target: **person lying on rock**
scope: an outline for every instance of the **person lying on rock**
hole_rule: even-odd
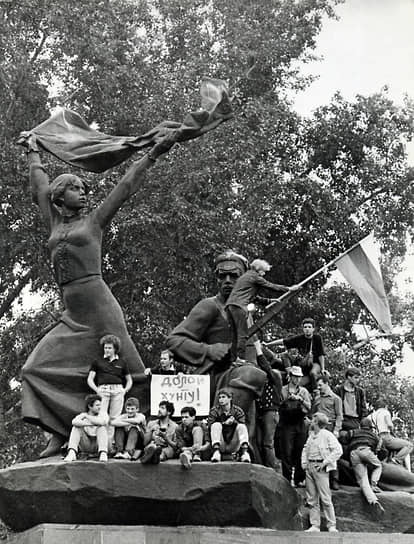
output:
[[[299,290],[296,286],[290,288],[286,286],[272,283],[264,279],[264,275],[271,269],[271,265],[267,261],[260,259],[256,259],[251,262],[250,269],[238,278],[226,303],[225,308],[227,312],[232,332],[232,351],[237,356],[236,363],[242,364],[246,362],[246,345],[248,334],[248,326],[247,319],[248,315],[247,308],[248,304],[256,300],[268,303],[273,301],[270,299],[264,299],[257,294],[262,287],[277,292],[286,292],[292,290]]]
[[[139,400],[134,397],[129,397],[125,404],[125,412],[110,421],[115,428],[115,446],[116,452],[113,458],[122,459],[137,460],[141,455],[144,448],[144,439],[146,419],[144,414],[139,412]]]
[[[250,463],[249,442],[248,431],[245,422],[245,415],[242,409],[232,402],[232,392],[227,388],[223,388],[218,391],[217,399],[219,403],[211,409],[208,418],[208,424],[213,452],[211,459],[212,462],[220,462],[223,454],[239,455],[240,461]]]
[[[194,407],[190,406],[182,408],[181,413],[182,422],[177,426],[176,435],[177,454],[178,453],[181,465],[186,469],[190,469],[193,462],[199,462],[202,460],[200,454],[209,450],[211,446],[207,434],[204,424],[196,421],[196,411]]]
[[[177,446],[175,433],[176,435],[177,424],[171,418],[175,412],[174,404],[168,401],[160,401],[159,406],[158,419],[149,422],[144,437],[144,444],[145,446],[143,454],[140,460],[144,465],[150,463],[157,464],[161,461],[165,461],[174,458]]]
[[[362,419],[360,429],[354,429],[347,432],[348,448],[351,463],[355,476],[357,482],[363,494],[367,501],[378,514],[383,513],[384,509],[377,498],[376,494],[381,492],[378,486],[378,482],[381,476],[382,470],[382,462],[377,458],[377,453],[381,448],[381,439],[372,431],[372,421],[368,418]],[[372,468],[371,481],[370,485],[368,474],[368,467]]]
[[[329,423],[328,417],[324,413],[317,412],[312,416],[312,420],[310,426],[310,433],[302,452],[302,467],[306,472],[306,494],[307,502],[310,507],[310,528],[306,530],[309,532],[320,532],[321,514],[320,502],[322,505],[322,510],[326,519],[329,532],[337,532],[336,525],[336,520],[329,482],[329,472],[336,469],[336,464],[342,453],[342,449],[341,445],[333,433],[326,429]]]
[[[109,416],[101,411],[101,404],[102,400],[100,396],[96,394],[86,395],[85,401],[86,407],[86,412],[79,413],[72,421],[72,428],[69,439],[68,446],[68,451],[64,461],[69,462],[76,461],[79,449],[82,453],[93,454],[98,453],[99,461],[107,461],[108,441],[107,427]]]

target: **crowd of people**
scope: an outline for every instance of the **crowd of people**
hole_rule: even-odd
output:
[[[315,331],[313,319],[304,319],[303,334],[267,343],[287,348],[279,355],[264,347],[273,375],[280,379],[266,382],[261,397],[257,399],[257,437],[262,463],[278,471],[280,461],[282,474],[294,488],[304,487],[310,511],[311,531],[320,531],[320,504],[330,532],[336,531],[335,515],[330,489],[339,490],[339,475],[337,462],[341,459],[349,464],[365,498],[377,513],[384,512],[378,497],[383,460],[398,464],[410,470],[410,456],[413,446],[408,440],[395,437],[392,418],[383,397],[377,402],[376,409],[369,413],[365,392],[358,384],[361,372],[356,368],[346,368],[343,383],[331,388],[330,374],[325,368],[323,340]],[[107,461],[109,456],[118,459],[137,461],[145,465],[154,464],[177,458],[184,469],[191,469],[193,463],[208,461],[215,463],[227,460],[236,460],[247,463],[252,461],[252,446],[244,410],[234,402],[231,388],[223,387],[216,392],[215,401],[207,418],[198,417],[194,406],[183,407],[177,423],[174,404],[166,400],[160,401],[157,418],[148,418],[141,412],[139,398],[126,397],[132,383],[128,367],[122,359],[119,339],[113,335],[106,335],[100,341],[104,356],[91,366],[87,381],[94,393],[85,398],[85,411],[73,418],[65,461],[75,461],[79,454],[97,456],[100,461]],[[188,372],[188,368],[175,362],[171,352],[165,349],[161,354],[159,366],[143,373],[149,380],[153,374],[177,374]]]

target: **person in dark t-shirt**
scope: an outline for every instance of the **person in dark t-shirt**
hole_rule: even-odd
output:
[[[325,373],[325,351],[323,341],[321,336],[315,332],[315,321],[311,318],[305,318],[302,322],[303,334],[293,336],[264,343],[264,345],[269,346],[274,345],[279,346],[283,346],[287,349],[297,348],[302,357],[301,361],[295,364],[300,366],[304,375],[309,377],[311,389],[314,390],[316,389],[317,380],[320,375]]]
[[[109,415],[109,421],[120,416],[123,408],[125,394],[131,389],[133,383],[131,374],[126,361],[119,357],[120,345],[120,341],[118,337],[114,335],[105,335],[100,340],[100,344],[103,348],[104,356],[92,363],[87,380],[89,387],[102,397],[101,412]],[[108,437],[110,449],[112,448],[112,442],[114,435],[114,426],[108,425]]]

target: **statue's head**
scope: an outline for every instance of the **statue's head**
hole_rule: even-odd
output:
[[[215,272],[219,291],[222,296],[227,299],[238,277],[248,270],[248,260],[243,256],[231,250],[227,250],[217,257],[215,263]]]
[[[86,195],[89,191],[89,186],[77,176],[72,174],[61,174],[50,184],[50,197],[53,204],[60,207],[64,205],[69,209],[78,210],[86,206]]]

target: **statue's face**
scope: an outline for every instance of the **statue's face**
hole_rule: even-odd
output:
[[[86,206],[86,192],[85,187],[82,181],[78,178],[75,178],[67,184],[63,196],[63,203],[66,208],[74,210],[78,210]]]
[[[219,292],[223,297],[224,299],[228,298],[236,281],[241,274],[241,273],[236,270],[226,271],[222,270],[218,270],[216,274],[218,288]]]

